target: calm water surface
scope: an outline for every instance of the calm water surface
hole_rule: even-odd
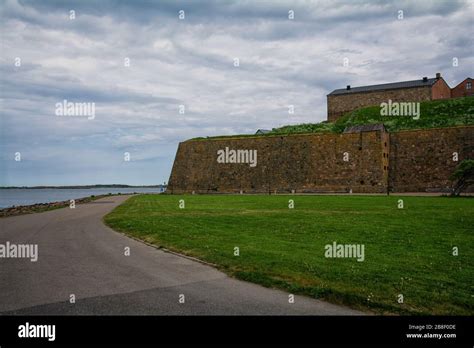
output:
[[[163,190],[159,188],[110,188],[72,189],[52,189],[48,188],[42,189],[0,189],[0,209],[13,206],[28,205],[39,203],[47,203],[87,197],[94,195],[101,195],[111,193],[113,194],[120,193],[124,194],[137,192],[138,193],[159,193]]]

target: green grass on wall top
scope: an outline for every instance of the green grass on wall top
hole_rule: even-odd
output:
[[[402,130],[436,128],[474,125],[474,97],[464,97],[452,99],[429,101],[420,103],[420,118],[416,120],[411,117],[403,116],[380,116],[380,106],[367,107],[359,109],[343,116],[333,123],[329,122],[325,122],[310,124],[291,125],[275,128],[269,133],[258,135],[252,134],[195,138],[191,140],[241,138],[272,136],[312,133],[342,133],[347,126],[375,124],[383,123],[389,132],[394,132]]]

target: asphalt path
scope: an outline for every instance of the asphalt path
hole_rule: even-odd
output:
[[[76,209],[64,208],[46,212],[5,218],[0,218],[0,244],[38,244],[38,259],[35,263],[26,258],[0,258],[0,315],[254,315],[361,315],[358,311],[303,296],[294,296],[294,303],[289,303],[289,293],[234,279],[212,267],[184,257],[155,248],[130,238],[105,226],[102,220],[107,213],[126,200],[130,196],[112,196],[86,204],[76,205]],[[73,294],[76,303],[70,302]],[[131,255],[125,255],[127,247]]]

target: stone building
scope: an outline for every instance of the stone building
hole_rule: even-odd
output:
[[[383,102],[388,102],[389,99],[393,102],[417,102],[440,99],[451,98],[451,89],[438,72],[435,78],[430,78],[424,77],[418,80],[382,84],[358,87],[352,87],[349,85],[344,89],[336,89],[327,95],[328,121],[333,122],[346,113],[363,107],[380,105]]]
[[[468,77],[463,81],[453,88],[452,87],[451,93],[451,97],[454,98],[469,96],[470,96],[474,95],[474,91],[472,83],[473,79]]]

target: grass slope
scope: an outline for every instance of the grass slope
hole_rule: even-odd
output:
[[[412,117],[400,116],[380,116],[380,106],[367,107],[359,109],[347,114],[340,118],[335,123],[325,122],[310,124],[305,124],[291,125],[275,128],[271,132],[261,135],[243,135],[221,136],[192,139],[196,140],[255,137],[295,134],[312,133],[342,133],[346,127],[356,125],[377,124],[384,123],[388,131],[393,132],[401,130],[449,127],[468,125],[474,125],[474,97],[463,97],[454,99],[430,101],[420,103],[420,118],[415,121]]]
[[[461,126],[474,124],[474,97],[461,98],[444,100],[439,100],[420,103],[420,118],[415,121],[412,117],[398,116],[380,116],[380,107],[376,106],[359,109],[342,117],[335,122],[334,126],[336,131],[342,132],[346,126],[383,123],[388,131],[393,132],[408,129],[418,129]]]
[[[399,197],[375,196],[310,196],[226,195],[204,196],[141,195],[132,197],[104,218],[106,223],[113,228],[151,243],[214,263],[223,271],[235,277],[257,283],[360,308],[370,309],[380,313],[431,314],[474,314],[474,300],[472,296],[474,284],[474,236],[471,229],[474,224],[474,199],[438,197],[403,197],[404,209],[396,208]],[[330,259],[324,257],[324,245],[333,243],[365,244],[365,262],[358,262],[354,259]],[[295,209],[288,209],[288,199],[295,200]],[[404,294],[404,304],[397,303],[397,294]],[[178,209],[179,199],[185,200],[185,209]],[[459,256],[452,256],[453,246],[459,247]],[[240,250],[240,256],[233,256],[236,245]]]

